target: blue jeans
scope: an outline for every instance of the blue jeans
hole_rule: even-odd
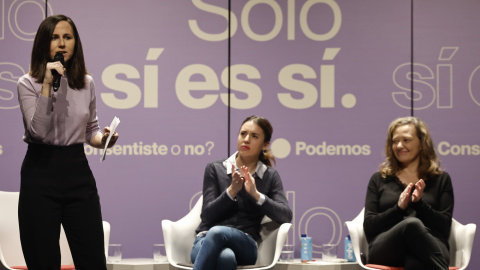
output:
[[[256,243],[252,237],[237,229],[224,226],[214,226],[204,236],[200,236],[195,239],[191,253],[191,259],[194,264],[193,270],[234,270],[237,265],[254,265],[257,259],[257,248]]]

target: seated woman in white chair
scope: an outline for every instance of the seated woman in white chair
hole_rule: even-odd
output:
[[[453,188],[449,174],[441,170],[431,137],[427,127],[420,119],[412,117],[395,119],[389,126],[385,149],[386,159],[380,166],[379,171],[371,177],[367,191],[365,205],[364,229],[369,245],[368,263],[403,267],[407,270],[415,269],[444,270],[448,269],[449,261],[449,248],[448,241],[450,232],[454,202]]]
[[[285,195],[281,179],[277,171],[270,165],[274,158],[269,149],[273,128],[267,119],[256,116],[250,116],[242,124],[238,135],[237,152],[227,159],[209,163],[206,167],[203,186],[203,203],[200,224],[196,230],[197,234],[191,253],[191,258],[195,270],[235,269],[237,265],[254,265],[257,259],[257,242],[260,238],[261,219],[266,215],[279,224],[291,222],[292,213]]]

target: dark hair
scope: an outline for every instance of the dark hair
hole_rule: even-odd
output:
[[[75,89],[81,89],[85,87],[85,76],[87,73],[82,46],[78,32],[74,23],[70,18],[64,15],[53,15],[43,20],[38,29],[35,37],[31,55],[30,74],[34,79],[35,77],[37,83],[42,83],[46,72],[46,64],[52,61],[50,54],[50,49],[53,33],[56,26],[60,21],[65,21],[69,23],[73,30],[75,45],[74,51],[71,59],[66,64],[66,69],[68,73],[68,83],[70,88]]]
[[[254,115],[248,117],[243,121],[241,126],[247,122],[251,121],[258,125],[263,131],[264,133],[264,143],[270,142],[273,132],[273,128],[269,121],[265,118]],[[272,160],[274,165],[275,163],[276,165],[275,159],[270,149],[261,152],[259,158],[260,161],[265,164],[269,166],[272,166]]]
[[[432,139],[427,126],[423,121],[415,117],[404,117],[395,119],[389,126],[384,152],[385,151],[386,160],[380,165],[379,170],[382,176],[385,177],[390,175],[394,175],[402,169],[393,152],[392,146],[393,142],[392,140],[393,134],[397,127],[405,125],[413,125],[415,128],[417,137],[419,138],[421,147],[418,171],[419,179],[427,179],[431,176],[440,174],[441,172],[440,161],[437,156]]]

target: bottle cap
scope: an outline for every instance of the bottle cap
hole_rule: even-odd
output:
[[[301,234],[301,237],[306,237],[306,234]]]
[[[350,235],[347,235],[348,240],[352,241],[351,240],[351,239]]]

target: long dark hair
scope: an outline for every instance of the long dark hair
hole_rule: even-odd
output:
[[[243,121],[241,127],[245,123],[249,121],[251,121],[258,125],[263,131],[264,133],[264,143],[270,142],[273,132],[273,128],[269,121],[265,118],[254,115],[248,117]],[[272,166],[272,161],[274,165],[275,163],[276,165],[275,159],[270,149],[261,152],[259,158],[260,161],[265,164],[269,166]]]
[[[85,76],[87,73],[81,41],[76,27],[73,21],[68,17],[64,15],[52,15],[44,20],[40,25],[35,36],[31,57],[31,65],[30,75],[35,78],[37,83],[42,83],[46,72],[46,64],[52,61],[50,54],[50,46],[54,30],[57,24],[61,21],[65,21],[69,23],[73,30],[75,45],[73,56],[66,64],[66,68],[68,75],[68,83],[70,88],[75,89],[81,89],[85,87]]]

